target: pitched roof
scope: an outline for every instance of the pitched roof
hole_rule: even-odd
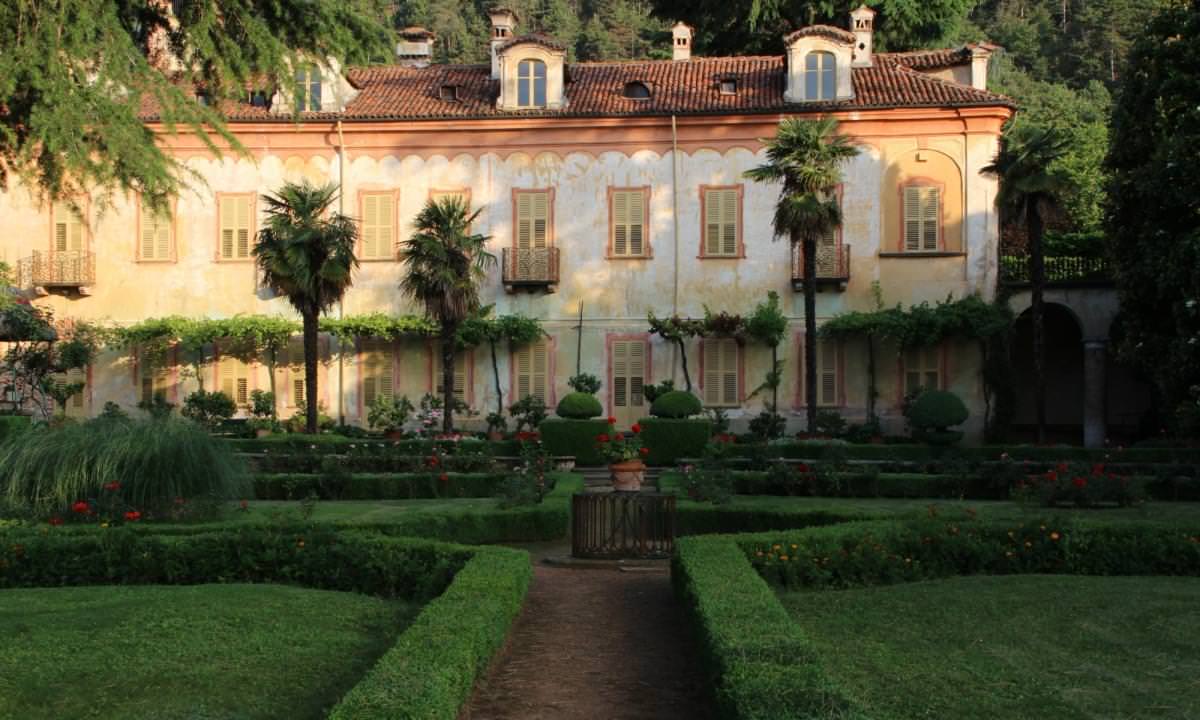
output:
[[[785,36],[784,41],[789,44],[794,40],[798,38],[810,36],[823,36],[848,44],[853,44],[855,40],[854,34],[844,29],[833,26],[817,24],[804,27],[790,33]]]
[[[783,101],[786,68],[783,56],[745,56],[646,61],[577,63],[567,65],[566,107],[558,110],[502,111],[495,107],[499,83],[491,79],[489,65],[433,65],[419,68],[396,65],[350,68],[347,79],[360,91],[343,112],[301,113],[301,119],[361,121],[460,119],[507,117],[574,117],[736,114],[920,107],[1015,106],[1006,96],[939,79],[919,71],[969,63],[970,48],[950,50],[876,54],[873,67],[852,68],[853,98],[840,101],[796,104]],[[291,121],[290,116],[274,114],[266,109],[240,104],[225,111],[232,121]],[[650,99],[624,98],[624,86],[630,82],[643,82],[652,90]],[[721,94],[719,81],[736,80],[737,93]],[[456,100],[442,99],[441,87],[457,86]],[[143,103],[144,118],[155,119],[155,108]]]

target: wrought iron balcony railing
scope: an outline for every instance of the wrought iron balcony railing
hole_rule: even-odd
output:
[[[95,284],[95,257],[93,253],[78,251],[48,253],[34,252],[30,257],[19,259],[17,266],[18,286],[41,292],[51,288],[85,288]]]
[[[1106,285],[1113,283],[1113,272],[1106,257],[1069,256],[1048,256],[1044,258],[1045,276],[1047,285]],[[1006,254],[1000,256],[1000,281],[1005,285],[1020,286],[1031,284],[1028,254]]]
[[[559,281],[559,253],[557,248],[503,248],[502,253],[502,280],[507,289],[511,291],[519,287],[534,288],[556,285]]]
[[[833,245],[818,245],[816,257],[816,269],[815,284],[818,290],[827,287],[843,291],[850,280],[850,258],[851,246],[847,244],[835,244]],[[803,247],[800,243],[792,247],[792,282],[794,290],[801,291],[805,283]]]

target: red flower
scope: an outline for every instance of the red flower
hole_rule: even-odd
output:
[[[797,472],[802,473],[809,473],[809,468],[805,463],[800,463],[796,468]]]
[[[240,507],[243,511],[248,509],[248,501],[244,499],[240,501]]]
[[[1075,477],[1072,482],[1075,487],[1079,489],[1084,489],[1087,485],[1087,479],[1083,477]]]
[[[1104,474],[1104,467],[1103,463],[1095,463],[1092,468],[1092,475],[1099,476]]]
[[[1053,470],[1051,470],[1046,472],[1046,480],[1050,482],[1056,482],[1058,478],[1057,473]]]
[[[132,511],[127,511],[124,515],[125,520],[129,522],[135,522],[141,519],[141,512],[134,510],[130,510]]]
[[[90,509],[88,502],[80,500],[72,504],[71,508],[73,512],[80,514],[87,514]]]
[[[624,434],[619,432],[615,434],[615,440],[620,441],[624,439]]]
[[[119,490],[121,486],[120,482],[114,481],[103,485],[104,489],[109,491],[114,492]]]
[[[446,473],[441,473],[439,476],[439,482],[440,480],[443,484],[444,483],[448,482],[449,478],[448,474]]]
[[[602,433],[596,437],[597,443],[605,443],[609,442],[610,438],[606,433]]]
[[[63,525],[64,521],[61,517],[53,516],[48,521],[51,526],[59,526]]]
[[[607,423],[610,425],[615,425],[617,421],[617,419],[613,416],[611,416],[607,418]]]
[[[650,451],[649,448],[643,447],[639,449],[639,453],[644,456],[648,455]]]
[[[431,467],[436,467],[439,463],[437,456],[431,456],[428,462]]]
[[[636,434],[641,432],[641,426],[636,423],[631,426],[631,431]]]
[[[1061,473],[1067,471],[1068,467],[1065,462],[1061,462],[1056,465],[1055,469]]]

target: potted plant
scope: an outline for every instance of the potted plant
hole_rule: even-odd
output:
[[[280,425],[275,418],[275,396],[272,392],[260,390],[253,390],[250,397],[251,401],[250,412],[251,418],[248,422],[248,427],[253,430],[256,437],[263,437],[280,430]]]
[[[403,434],[403,428],[414,408],[406,395],[399,398],[386,398],[379,395],[370,405],[368,415],[368,423],[371,428],[381,430],[390,439],[400,439]]]
[[[635,492],[641,489],[646,467],[642,459],[650,452],[642,444],[640,434],[640,425],[634,424],[628,434],[615,431],[616,417],[608,417],[609,431],[598,435],[596,439],[598,449],[608,462],[614,490],[624,492]]]
[[[507,429],[507,420],[501,413],[493,412],[487,415],[485,419],[487,426],[487,436],[490,441],[499,441],[503,440],[504,434]]]

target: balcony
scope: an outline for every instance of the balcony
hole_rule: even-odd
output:
[[[521,289],[539,289],[552,290],[559,280],[559,254],[557,248],[531,248],[527,249],[506,248],[502,249],[502,278],[505,288],[509,293]]]
[[[1106,257],[1071,256],[1046,256],[1044,260],[1045,276],[1047,286],[1065,287],[1078,286],[1104,286],[1114,284],[1113,272]],[[999,276],[1002,284],[1015,287],[1028,287],[1031,283],[1028,254],[1002,254],[1000,258]]]
[[[819,245],[817,249],[815,286],[818,291],[829,288],[839,291],[845,290],[850,278],[850,244],[835,244],[833,245]],[[795,244],[792,249],[792,281],[793,289],[798,292],[803,290],[805,283],[803,248],[801,244]]]
[[[32,289],[36,294],[44,295],[55,289],[66,290],[75,290],[84,295],[88,294],[88,288],[95,283],[95,255],[89,252],[73,251],[45,254],[35,251],[32,256],[20,259],[17,264],[17,273],[18,287]]]

